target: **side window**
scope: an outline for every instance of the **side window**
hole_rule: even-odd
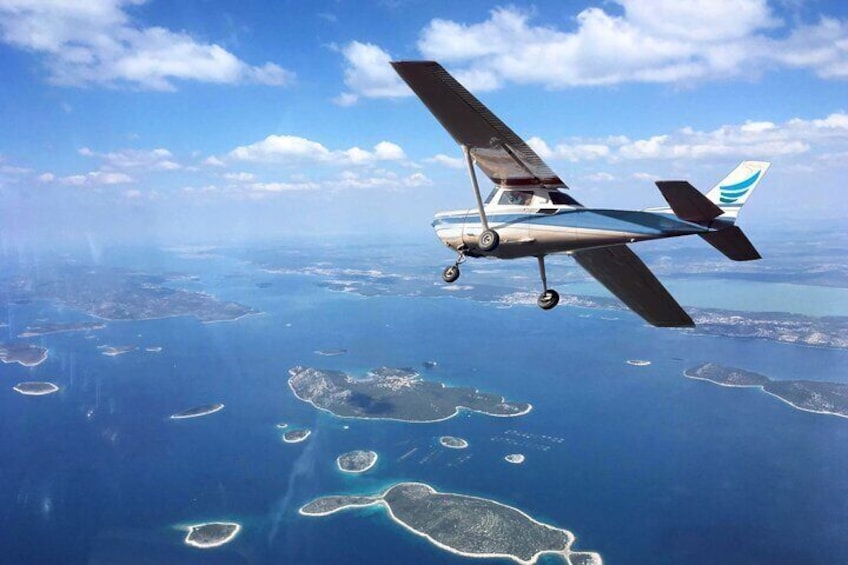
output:
[[[504,191],[501,196],[498,203],[502,205],[528,205],[532,198],[533,193],[528,191]]]
[[[498,190],[498,187],[494,187],[486,198],[484,202],[484,204],[489,204],[494,198]]]

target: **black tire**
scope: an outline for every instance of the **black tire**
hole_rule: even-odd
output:
[[[549,310],[553,308],[558,304],[560,299],[559,294],[555,290],[549,289],[540,295],[537,301],[538,306],[544,310]]]
[[[447,283],[453,283],[459,278],[460,274],[460,268],[456,265],[451,265],[444,269],[442,276],[443,280]]]
[[[499,237],[496,231],[492,230],[484,230],[480,235],[478,239],[478,246],[481,251],[488,252],[495,250],[499,244]]]

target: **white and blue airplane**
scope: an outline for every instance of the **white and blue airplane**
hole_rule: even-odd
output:
[[[547,286],[545,256],[555,253],[566,253],[637,314],[656,327],[690,327],[695,323],[627,244],[656,239],[697,234],[730,259],[740,261],[760,259],[760,255],[736,223],[738,213],[770,166],[768,162],[744,161],[704,196],[687,181],[673,180],[656,183],[669,206],[638,211],[586,208],[562,190],[569,188],[528,145],[435,61],[403,61],[390,64],[462,148],[478,207],[438,213],[432,224],[440,240],[459,254],[455,263],[444,270],[443,279],[450,284],[460,277],[459,265],[469,256],[508,259],[536,256],[543,288],[537,304],[546,311],[559,303],[559,294]],[[481,197],[474,164],[496,185],[484,202]]]

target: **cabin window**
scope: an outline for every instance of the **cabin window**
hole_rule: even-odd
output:
[[[498,203],[502,205],[528,205],[532,199],[533,193],[530,191],[523,191],[507,190],[502,193]]]
[[[494,187],[486,198],[484,202],[484,204],[489,204],[494,198],[498,190],[498,187]]]
[[[559,191],[554,191],[549,193],[551,203],[557,205],[564,205],[579,206],[576,200],[564,193]]]

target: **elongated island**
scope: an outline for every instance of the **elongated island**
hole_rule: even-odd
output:
[[[467,557],[508,558],[523,565],[535,564],[542,555],[557,555],[568,565],[602,565],[601,555],[593,552],[573,551],[575,536],[569,531],[539,522],[520,510],[488,499],[452,493],[440,493],[427,484],[410,482],[394,484],[381,494],[370,496],[357,496],[338,495],[319,498],[301,507],[299,513],[305,516],[325,516],[347,509],[379,505],[385,508],[393,520],[442,549]]]
[[[317,408],[345,418],[380,419],[422,423],[442,421],[455,416],[463,409],[498,417],[512,417],[527,414],[533,407],[528,403],[507,402],[502,396],[481,392],[469,387],[451,387],[438,382],[425,380],[413,369],[381,367],[370,371],[365,378],[356,379],[342,372],[298,366],[289,370],[289,386],[297,398]]]

